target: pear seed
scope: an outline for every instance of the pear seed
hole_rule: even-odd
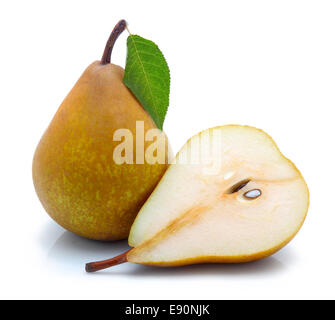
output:
[[[254,189],[249,191],[248,191],[243,194],[243,195],[246,199],[251,200],[258,198],[262,193],[260,189]]]
[[[229,194],[235,193],[237,192],[246,186],[250,181],[250,179],[245,179],[235,184],[231,187],[228,189],[226,193]]]

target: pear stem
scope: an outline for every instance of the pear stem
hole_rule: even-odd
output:
[[[109,38],[106,44],[103,55],[101,61],[101,63],[102,65],[109,64],[111,60],[111,56],[114,44],[119,36],[125,29],[127,25],[126,21],[122,19],[116,24],[112,32],[111,33]]]
[[[86,272],[95,272],[104,269],[120,264],[127,262],[127,253],[131,250],[129,250],[124,253],[116,257],[106,260],[94,262],[87,263],[85,267]]]

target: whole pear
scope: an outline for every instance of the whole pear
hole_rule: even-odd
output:
[[[144,135],[151,129],[157,128],[152,119],[135,97],[123,83],[124,70],[119,66],[110,63],[111,52],[115,41],[120,33],[125,29],[125,21],[121,20],[116,26],[108,40],[102,60],[92,63],[84,72],[59,108],[40,141],[35,152],[33,162],[33,181],[38,196],[44,208],[53,219],[64,228],[78,235],[95,240],[115,240],[127,238],[132,224],[138,212],[161,178],[167,168],[167,151],[164,163],[153,163],[144,158],[144,163],[136,163],[135,148],[132,153],[134,163],[119,164],[115,160],[114,150],[120,145],[120,138],[115,140],[115,132],[119,129],[125,129],[132,134],[134,145],[136,140],[136,125],[139,120],[144,129]],[[166,149],[165,134],[161,132],[165,139],[156,139],[165,146],[158,146]],[[144,151],[152,142],[144,140]]]

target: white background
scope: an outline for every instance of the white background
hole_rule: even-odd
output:
[[[334,112],[335,106],[335,1],[162,1],[32,1],[0,1],[0,128],[1,132],[0,185],[0,298],[51,298],[162,299],[335,298],[335,212],[334,208],[335,190]],[[262,261],[239,265],[201,265],[170,269],[164,269],[126,264],[95,274],[85,274],[84,269],[85,262],[114,256],[127,248],[126,242],[102,243],[82,239],[62,229],[48,217],[36,197],[31,178],[31,165],[34,149],[61,102],[84,70],[92,61],[100,59],[106,40],[115,23],[122,18],[127,19],[131,31],[156,42],[164,53],[171,70],[171,89],[170,106],[164,128],[176,152],[189,137],[206,128],[231,123],[252,125],[263,129],[272,136],[286,156],[293,160],[304,176],[310,188],[311,204],[307,219],[299,234],[289,245],[273,256]],[[126,54],[126,32],[118,40],[112,56],[113,62],[124,66]]]

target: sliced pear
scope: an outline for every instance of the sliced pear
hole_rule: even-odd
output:
[[[292,239],[302,225],[308,210],[309,202],[309,192],[303,177],[293,163],[282,155],[272,138],[261,130],[247,126],[229,125],[206,130],[193,137],[185,144],[176,157],[176,163],[171,165],[156,188],[140,211],[130,231],[129,244],[134,248],[118,257],[100,262],[87,264],[86,271],[94,271],[127,261],[139,264],[163,266],[177,266],[196,263],[219,262],[226,263],[251,261],[266,257],[280,249]]]

